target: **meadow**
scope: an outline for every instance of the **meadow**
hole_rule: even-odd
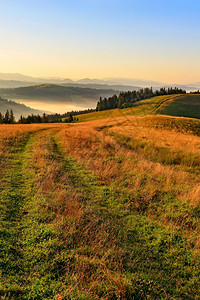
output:
[[[162,97],[149,100],[155,102],[136,108],[137,113],[133,116],[132,109],[98,112],[80,116],[82,122],[68,124],[0,125],[0,249],[0,299],[83,299],[87,300],[100,299],[108,300],[123,299],[199,299],[200,295],[200,184],[200,120],[151,114],[168,98]],[[146,115],[142,114],[146,105],[146,110]]]
[[[200,119],[200,94],[183,94],[185,95],[177,94],[173,94],[171,95],[167,95],[152,97],[153,98],[138,101],[132,104],[131,108],[119,109],[113,109],[105,110],[79,116],[79,121],[89,121],[98,119],[113,118],[124,116],[125,117],[136,115],[167,115],[184,117],[195,118]]]

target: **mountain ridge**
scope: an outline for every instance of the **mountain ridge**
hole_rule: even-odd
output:
[[[163,82],[156,81],[143,79],[132,78],[108,77],[102,79],[94,78],[84,78],[76,80],[73,80],[69,78],[55,77],[37,77],[29,76],[19,73],[4,73],[0,72],[0,87],[3,88],[21,87],[31,85],[43,83],[47,83],[63,85],[74,86],[86,87],[97,88],[103,88],[108,89],[108,86],[113,86],[114,89],[121,91],[127,91],[128,88],[133,89],[138,89],[146,87],[151,87],[151,86],[155,89],[162,87],[179,87],[189,91],[189,90],[193,91],[199,89],[200,89],[200,82],[189,83],[181,84],[176,83],[171,84],[167,84]]]

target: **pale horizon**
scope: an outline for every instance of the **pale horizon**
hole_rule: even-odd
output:
[[[27,73],[23,73],[19,71],[7,72],[3,72],[1,68],[0,72],[1,70],[0,74],[2,74],[9,75],[7,74],[14,75],[21,75],[31,77],[38,79],[42,78],[47,79],[61,79],[61,80],[65,79],[69,79],[73,81],[78,81],[83,79],[100,80],[104,81],[109,80],[124,80],[151,81],[157,82],[161,84],[169,84],[167,85],[173,84],[171,85],[178,84],[191,84],[200,83],[200,79],[198,79],[191,81],[187,81],[187,80],[180,82],[166,81],[162,81],[158,79],[154,78],[155,79],[149,78],[135,77],[109,76],[97,77],[99,76],[88,76],[86,75],[82,77],[73,77],[69,75],[61,74],[41,74]]]

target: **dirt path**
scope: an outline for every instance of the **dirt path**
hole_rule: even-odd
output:
[[[180,97],[180,95],[175,96],[173,98],[171,97],[168,98],[159,103],[160,104],[156,107],[155,112],[155,114],[157,114],[159,109],[168,102],[170,102],[171,100],[171,102],[175,100],[175,99]]]

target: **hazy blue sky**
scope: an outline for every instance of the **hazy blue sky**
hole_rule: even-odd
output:
[[[62,0],[39,0],[6,0],[0,1],[0,72],[18,72],[36,76],[57,76],[74,78],[91,77],[119,77],[142,78],[167,82],[185,82],[200,81],[200,1],[168,0],[114,0]]]

